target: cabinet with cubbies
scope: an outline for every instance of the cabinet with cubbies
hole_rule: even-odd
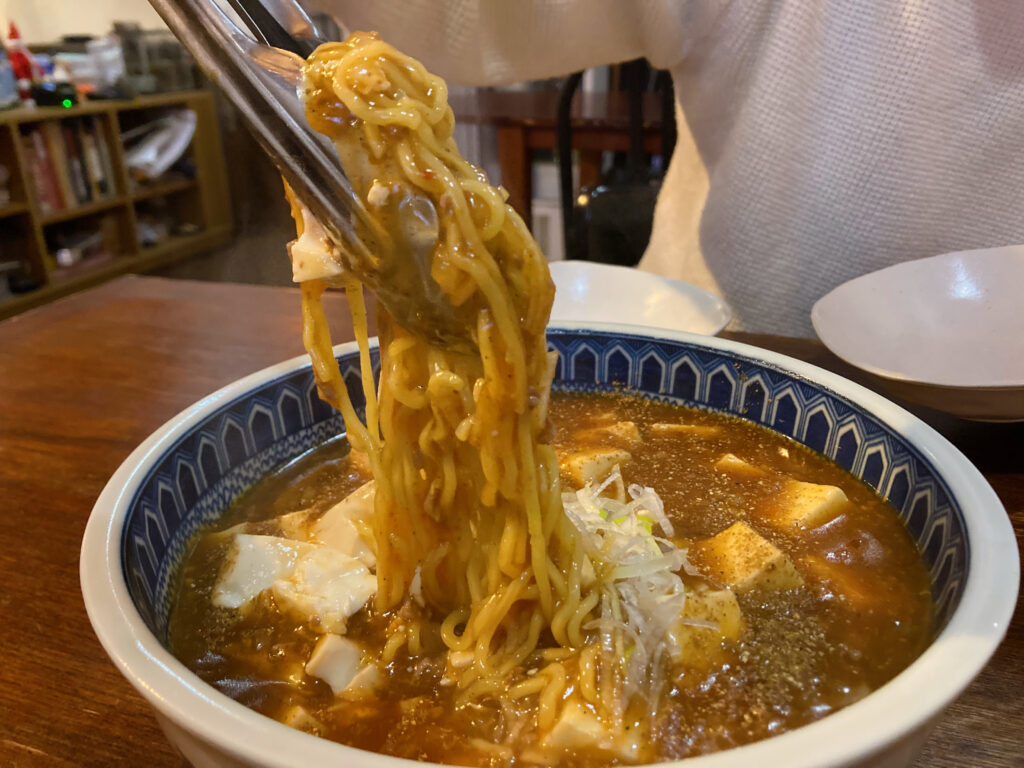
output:
[[[141,272],[220,246],[230,238],[231,216],[223,156],[212,96],[203,90],[138,98],[132,101],[90,102],[70,109],[42,108],[0,113],[0,163],[8,172],[9,201],[0,200],[0,267],[16,277],[15,287],[38,286],[14,295],[0,294],[0,319],[127,272]],[[197,127],[183,158],[167,173],[154,180],[142,181],[130,177],[121,136],[127,131],[181,107],[194,111]],[[86,172],[60,174],[41,164],[63,139],[70,164],[81,163]],[[62,264],[57,255],[70,242],[87,243],[89,255],[74,264]],[[156,218],[165,223],[161,229],[149,225]]]

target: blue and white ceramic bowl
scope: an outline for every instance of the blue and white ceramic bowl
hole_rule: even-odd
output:
[[[556,387],[589,390],[625,386],[650,396],[733,414],[767,426],[825,454],[869,483],[894,504],[928,566],[937,612],[938,635],[928,650],[903,673],[863,700],[816,723],[765,741],[685,762],[686,768],[738,765],[835,766],[895,766],[909,763],[942,711],[982,669],[1004,635],[1016,601],[1019,566],[1013,531],[999,500],[978,471],[946,440],[910,414],[867,390],[826,371],[780,355],[730,341],[637,327],[594,324],[551,329],[548,343],[559,353]],[[179,414],[142,444],[115,473],[95,505],[82,546],[81,579],[87,610],[99,639],[126,677],[152,705],[167,735],[195,765],[305,766],[309,765],[390,766],[405,762],[331,743],[285,727],[242,706],[199,680],[165,649],[170,584],[192,534],[221,515],[234,498],[272,469],[341,430],[340,418],[318,399],[308,359],[296,358],[237,381]],[[357,349],[351,343],[336,350],[355,402],[360,400]]]

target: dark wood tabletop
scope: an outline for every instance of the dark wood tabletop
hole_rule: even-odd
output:
[[[128,277],[0,323],[0,766],[185,766],[185,762],[167,743],[142,697],[136,693],[105,656],[89,625],[78,586],[79,544],[93,503],[113,471],[147,435],[192,402],[241,376],[301,352],[298,291],[287,289]],[[1024,619],[1019,607],[1007,637],[991,664],[943,717],[916,766],[989,768],[1024,765]],[[1024,425],[983,425],[922,413],[978,465],[1007,507],[1020,543],[1024,529]],[[735,337],[847,374],[852,372],[814,340],[731,334]],[[352,338],[343,299],[333,295],[326,300],[336,342]]]

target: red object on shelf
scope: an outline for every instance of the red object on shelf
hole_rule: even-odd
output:
[[[40,68],[34,61],[27,47],[22,39],[16,24],[12,21],[9,25],[7,44],[7,52],[17,84],[19,96],[23,101],[32,102],[31,87],[34,80],[41,79],[43,74]]]

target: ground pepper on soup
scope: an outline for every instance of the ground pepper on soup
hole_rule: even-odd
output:
[[[660,663],[662,687],[653,701],[625,709],[623,734],[635,730],[643,739],[602,740],[578,690],[563,691],[561,713],[551,728],[538,726],[538,695],[526,694],[540,665],[560,656],[551,638],[542,633],[535,652],[509,675],[509,689],[469,704],[459,702],[450,675],[455,655],[436,632],[421,632],[415,651],[404,649],[388,665],[375,665],[398,614],[428,611],[413,599],[382,616],[370,601],[353,608],[311,593],[310,584],[331,585],[313,544],[313,528],[337,546],[363,546],[335,584],[372,585],[372,547],[357,542],[368,533],[358,514],[345,519],[351,529],[331,521],[338,504],[347,498],[366,512],[368,467],[338,439],[282,468],[238,499],[216,529],[200,534],[181,572],[168,635],[172,652],[205,681],[250,708],[303,730],[355,747],[407,758],[466,765],[531,764],[581,766],[672,760],[747,744],[810,723],[858,700],[893,678],[922,652],[932,636],[932,605],[927,574],[912,541],[891,507],[851,474],[800,444],[743,420],[626,395],[560,393],[552,394],[551,411],[564,493],[611,479],[595,499],[610,510],[620,509],[637,487],[654,489],[672,528],[671,544],[686,555],[678,574],[687,595]],[[229,583],[246,557],[239,542],[254,546],[273,539],[305,570],[305,581],[283,576],[239,604],[239,592],[264,584]],[[436,626],[440,618],[419,614],[421,626]],[[662,536],[652,517],[651,536]]]

